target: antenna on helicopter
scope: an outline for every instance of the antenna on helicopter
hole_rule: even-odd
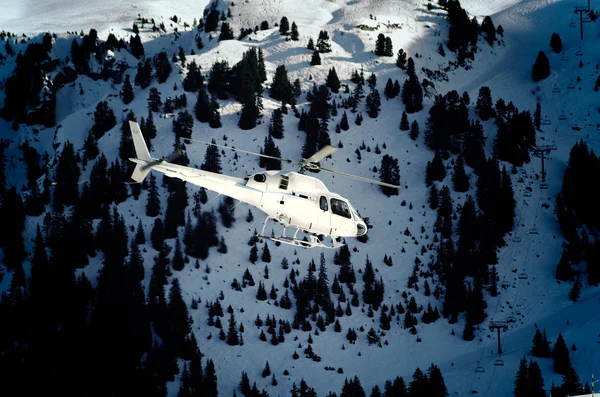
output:
[[[204,141],[196,140],[189,138],[181,138],[187,141],[200,143],[234,151],[250,154],[266,158],[280,160],[289,164],[297,164],[300,168],[300,170],[321,171],[354,179],[369,183],[376,184],[392,188],[398,189],[399,186],[367,178],[325,168],[320,166],[319,161],[331,155],[339,149],[328,144],[309,157],[296,160],[287,158],[276,157],[240,149],[230,147]]]

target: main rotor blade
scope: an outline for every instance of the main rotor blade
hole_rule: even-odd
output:
[[[301,163],[297,160],[283,158],[262,154],[241,149],[238,149],[230,147],[209,142],[187,138],[181,138],[187,141],[192,142],[200,143],[234,151],[253,155],[265,158],[280,160],[284,161],[288,163]]]
[[[350,174],[321,167],[320,170],[334,174],[335,174],[351,178],[365,182],[376,184],[388,187],[393,188],[399,189],[399,186],[394,185],[376,180],[363,177]]]
[[[332,154],[338,150],[339,149],[330,145],[326,145],[317,152],[308,158],[304,160],[304,162],[313,163],[315,163]]]

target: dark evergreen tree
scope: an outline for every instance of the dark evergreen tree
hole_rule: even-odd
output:
[[[121,89],[120,95],[124,104],[129,104],[134,98],[133,88],[130,81],[130,76],[128,73],[125,78],[125,82],[124,82],[122,90]]]
[[[276,139],[283,139],[284,135],[283,115],[280,109],[275,109],[272,114],[271,124],[269,128],[269,132],[270,136]],[[264,152],[266,155],[266,146]]]
[[[494,116],[493,103],[491,95],[491,90],[487,86],[483,86],[479,88],[479,93],[476,105],[476,109],[479,114],[480,118],[485,121]]]
[[[532,69],[532,77],[535,83],[546,78],[550,75],[550,66],[549,61],[547,57],[543,51],[539,51]]]
[[[391,79],[392,78],[388,78],[388,80],[386,83],[385,87],[384,92],[387,98],[390,99],[396,97],[397,95],[396,88],[395,90],[394,84]]]
[[[290,26],[287,17],[283,16],[280,21],[279,26],[279,31],[280,35],[285,36],[289,35],[290,34],[289,32]]]
[[[375,55],[382,56],[386,55],[385,54],[385,36],[381,33],[379,33],[375,44]]]
[[[231,313],[230,316],[227,337],[227,342],[230,346],[234,346],[239,345],[239,337],[236,323],[235,318],[233,313]]]
[[[404,49],[400,48],[397,54],[396,65],[398,67],[403,70],[405,70],[406,69],[407,55]]]
[[[556,276],[557,280],[566,281],[573,281],[573,271],[571,267],[568,255],[568,250],[564,249],[557,267]]]
[[[541,126],[541,105],[539,101],[537,101],[536,105],[536,109],[534,113],[534,119],[533,121],[534,125],[537,130],[540,130]]]
[[[148,87],[152,80],[152,72],[153,72],[151,59],[147,59],[144,61],[138,63],[137,68],[137,72],[134,81],[135,85],[139,86],[143,89]]]
[[[271,98],[287,103],[294,103],[293,92],[293,87],[288,78],[287,71],[284,65],[279,65],[276,69],[270,89],[270,94]]]
[[[384,56],[391,57],[393,56],[393,45],[392,41],[390,37],[386,37],[385,39],[384,50]]]
[[[328,74],[326,81],[326,86],[330,88],[333,93],[338,93],[341,86],[341,84],[336,72],[335,67],[330,68]]]
[[[581,291],[582,285],[580,280],[578,276],[576,276],[572,287],[569,292],[568,296],[571,301],[576,302],[578,301],[581,295]]]
[[[367,113],[369,117],[374,118],[378,117],[381,106],[381,100],[380,95],[377,89],[373,88],[366,98],[366,103]]]
[[[419,126],[417,120],[414,120],[411,125],[409,135],[412,140],[416,140],[419,134]]]
[[[144,55],[144,49],[140,36],[136,32],[135,36],[131,36],[130,38],[130,42],[131,54],[138,59],[142,58]]]
[[[404,110],[402,113],[400,125],[400,130],[405,131],[411,130],[410,129],[410,127],[406,112]]]
[[[219,36],[219,41],[230,40],[234,39],[234,34],[233,30],[228,22],[223,22],[221,26],[221,32]]]
[[[515,381],[515,387],[513,393],[515,397],[527,397],[530,395],[529,392],[528,367],[526,358],[522,357],[520,361],[519,367]]]
[[[295,22],[292,22],[291,29],[291,36],[290,36],[293,41],[298,41],[299,39],[299,34],[297,26]]]
[[[553,348],[552,353],[552,357],[554,361],[554,368],[557,373],[564,375],[566,375],[571,367],[570,356],[569,351],[566,344],[564,338],[560,332],[559,334]]]
[[[156,178],[152,172],[150,175],[150,183],[148,191],[148,201],[146,207],[146,215],[152,217],[157,216],[160,212],[160,203],[158,191],[158,188],[156,184]]]
[[[182,84],[184,91],[191,92],[195,92],[203,86],[204,80],[200,70],[194,59],[187,67],[187,72],[186,76],[183,81]]]
[[[157,78],[159,83],[164,83],[168,78],[172,70],[172,67],[168,57],[167,52],[162,51],[155,55],[153,60]]]
[[[328,32],[325,30],[320,30],[316,45],[316,50],[320,53],[326,53],[331,52],[331,45],[329,41],[330,40]]]
[[[340,121],[340,129],[344,131],[346,131],[349,129],[349,125],[347,115],[345,110]]]
[[[492,47],[496,39],[496,29],[492,20],[489,16],[486,16],[483,20],[481,26],[481,30],[486,40],[490,45]]]
[[[311,62],[310,61],[311,66],[321,65],[321,59],[319,53],[319,51],[315,50],[312,55]]]
[[[194,122],[193,117],[187,110],[182,111],[184,112],[179,112],[177,118],[173,120],[173,130],[175,134],[177,140],[180,138],[191,138],[193,126]]]
[[[197,121],[204,123],[209,121],[211,117],[211,105],[209,97],[204,87],[200,87],[198,94],[197,101],[194,110]]]
[[[455,191],[460,192],[465,192],[469,190],[470,186],[469,179],[465,172],[464,166],[464,162],[462,156],[458,155],[454,168],[452,176],[453,187]]]
[[[94,124],[91,130],[96,140],[100,139],[106,132],[113,128],[116,124],[116,118],[112,110],[108,105],[107,101],[102,101],[97,104],[94,114]]]
[[[485,142],[485,138],[483,134],[483,127],[477,119],[475,122],[472,122],[465,135],[463,147],[463,155],[466,164],[473,168],[475,173],[479,176],[485,165],[486,161],[484,148]]]
[[[559,34],[555,32],[551,34],[550,46],[555,53],[560,53],[562,50],[562,41]]]
[[[220,155],[218,147],[212,145],[208,145],[203,164],[201,165],[201,169],[207,171],[215,173],[221,173],[222,171]],[[213,138],[212,143],[216,145],[216,142]]]
[[[79,198],[79,180],[81,173],[76,157],[73,145],[68,141],[65,142],[59,158],[55,173],[55,185],[53,207],[56,211],[61,210],[63,205],[72,205],[76,204]]]
[[[397,159],[386,154],[382,158],[381,165],[379,169],[379,173],[380,181],[383,182],[399,186],[400,184],[400,172]],[[386,196],[395,195],[399,195],[399,189],[386,186],[381,186],[381,189]]]

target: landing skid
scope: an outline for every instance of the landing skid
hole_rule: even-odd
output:
[[[332,249],[337,249],[347,244],[339,242],[334,236],[329,236],[332,242],[331,246],[324,243],[316,234],[309,235],[309,240],[299,239],[297,235],[300,229],[296,227],[291,227],[296,230],[292,236],[287,236],[286,231],[287,227],[283,226],[282,235],[276,237],[264,235],[265,229],[270,217],[267,217],[264,222],[261,233],[256,237],[268,239],[273,241],[308,249],[318,247]]]

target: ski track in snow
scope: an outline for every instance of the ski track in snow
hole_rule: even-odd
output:
[[[272,396],[288,396],[291,384],[305,378],[320,396],[330,391],[339,392],[345,378],[358,375],[366,392],[399,374],[409,381],[416,366],[424,370],[434,361],[442,370],[451,396],[467,396],[475,389],[481,397],[512,395],[513,382],[521,356],[528,354],[536,325],[546,329],[552,342],[561,331],[569,345],[575,343],[579,350],[570,352],[573,363],[584,383],[592,368],[600,368],[598,303],[600,292],[597,288],[584,288],[581,301],[575,304],[566,299],[570,285],[554,280],[554,270],[562,250],[562,239],[553,214],[554,199],[559,191],[569,152],[576,140],[584,139],[597,154],[600,149],[600,132],[593,126],[599,121],[593,84],[598,74],[595,65],[600,43],[592,40],[580,42],[577,29],[567,27],[576,1],[462,0],[463,7],[480,18],[491,14],[496,25],[505,27],[504,45],[491,48],[482,40],[472,69],[449,71],[450,82],[435,82],[437,93],[468,91],[474,104],[480,86],[489,85],[494,101],[501,97],[520,108],[534,110],[538,98],[542,104],[542,116],[552,120],[538,136],[538,142],[558,145],[546,161],[549,190],[539,190],[540,159],[534,157],[513,179],[518,211],[512,235],[521,237],[519,244],[506,237],[507,245],[499,251],[498,275],[511,284],[495,298],[488,297],[488,315],[473,342],[462,341],[463,315],[455,325],[442,319],[434,324],[417,326],[422,343],[394,322],[384,338],[390,345],[382,349],[367,345],[364,333],[359,333],[356,345],[349,345],[344,337],[348,327],[378,328],[378,318],[370,319],[353,307],[353,316],[341,318],[342,335],[331,330],[314,337],[313,349],[324,361],[315,363],[302,357],[308,335],[294,330],[278,347],[259,341],[254,321],[257,314],[291,320],[293,313],[255,299],[256,286],[236,293],[229,286],[234,277],[240,280],[246,267],[269,288],[273,284],[280,288],[289,271],[280,268],[281,258],[300,259],[300,277],[304,276],[309,260],[318,261],[321,250],[294,251],[292,247],[271,245],[270,279],[263,280],[264,263],[249,264],[247,240],[263,219],[258,210],[254,210],[255,222],[249,225],[244,219],[249,207],[243,204],[236,207],[236,224],[230,229],[218,228],[230,248],[226,257],[213,250],[197,271],[191,262],[175,277],[180,277],[185,301],[201,297],[199,309],[190,311],[201,351],[216,362],[220,395],[231,395],[243,370]],[[423,224],[430,239],[436,214],[425,206],[424,164],[434,155],[422,144],[429,99],[423,112],[408,117],[419,122],[421,134],[415,143],[397,129],[402,108],[397,99],[386,100],[382,90],[388,77],[403,83],[407,75],[395,68],[395,57],[377,57],[372,54],[378,32],[392,37],[395,52],[403,47],[411,57],[417,52],[424,56],[415,60],[419,74],[421,66],[434,70],[449,60],[436,54],[437,44],[447,36],[447,24],[435,12],[428,12],[422,0],[317,1],[263,0],[239,1],[232,7],[234,32],[268,21],[271,29],[253,34],[241,42],[206,40],[203,51],[195,49],[194,32],[184,32],[176,41],[167,18],[175,13],[190,24],[193,17],[200,18],[208,1],[135,1],[124,10],[119,2],[85,3],[72,0],[53,0],[27,13],[7,0],[0,0],[0,6],[10,5],[0,18],[1,29],[19,32],[57,31],[60,35],[52,53],[63,58],[71,49],[63,31],[96,28],[103,39],[111,30],[128,40],[136,14],[165,21],[169,34],[162,37],[143,29],[146,52],[174,51],[180,46],[198,53],[187,60],[195,59],[206,74],[215,60],[226,60],[233,66],[252,45],[264,49],[269,85],[277,65],[285,64],[291,80],[299,78],[304,91],[325,81],[329,68],[335,67],[341,80],[347,82],[354,69],[376,72],[382,99],[382,113],[375,121],[365,116],[362,128],[353,123],[355,115],[349,112],[350,130],[339,135],[332,131],[342,112],[330,124],[332,144],[342,140],[345,146],[323,165],[368,177],[377,177],[371,167],[380,165],[376,154],[363,151],[360,164],[353,151],[364,141],[369,147],[388,145],[382,151],[399,158],[403,187],[398,198],[385,198],[376,187],[319,173],[329,189],[344,195],[374,224],[367,245],[350,241],[354,270],[363,269],[367,254],[385,283],[387,305],[398,303],[421,245],[431,242],[418,231]],[[120,122],[124,108],[132,108],[138,116],[146,116],[148,90],[135,89],[136,99],[125,107],[116,95],[119,86],[82,77],[60,91],[57,100],[57,118],[61,127],[41,129],[32,145],[52,158],[67,139],[80,148],[92,123],[94,104],[106,99]],[[195,122],[193,138],[222,142],[225,134],[229,145],[256,151],[262,146],[271,110],[280,106],[265,93],[265,121],[250,133],[237,131],[239,105],[225,100],[221,105],[223,129],[213,130]],[[221,289],[225,293],[224,308],[231,304],[244,328],[245,346],[230,348],[218,339],[216,329],[208,327],[205,303],[215,299]],[[296,118],[285,116],[285,139],[277,143],[284,157],[300,157],[303,135],[296,130]],[[309,36],[315,40],[322,29],[330,31],[333,52],[322,55],[322,66],[309,67],[311,52],[305,49]],[[495,367],[496,334],[488,331],[489,320],[504,320],[511,314],[518,319],[502,337],[504,367]],[[153,155],[167,155],[172,149],[171,118],[154,118],[160,134],[153,142]],[[231,152],[222,156],[224,173],[238,175],[259,171],[257,160],[243,154],[235,165]],[[138,200],[129,200],[117,206],[129,225],[136,226],[143,212],[147,193],[143,192]],[[536,84],[530,79],[531,67],[539,50],[545,51],[551,61],[551,77]],[[14,144],[8,151],[8,183],[22,184],[26,171],[19,164],[20,153]],[[300,42],[285,42],[274,25],[283,16],[299,25]],[[119,122],[98,144],[110,162],[115,158],[120,132]],[[163,98],[182,93],[171,88],[182,79],[177,65],[166,83],[158,86]],[[0,119],[0,135],[21,144],[32,127],[24,127],[16,134]],[[550,359],[538,359],[548,389],[552,381],[561,384]],[[560,33],[568,61],[547,48],[551,32]],[[206,147],[187,145],[192,166],[200,166]],[[274,387],[259,375],[267,359],[280,384]],[[83,270],[93,283],[101,264],[101,254]],[[484,122],[488,155],[492,146],[495,128],[492,120]],[[145,253],[147,286],[155,251],[148,246]],[[32,236],[42,217],[27,218],[26,233]],[[419,304],[441,303],[412,290]],[[586,37],[597,37],[598,23],[586,24]],[[391,269],[381,263],[384,252],[393,257],[394,265]],[[322,370],[323,366],[343,367],[344,375]],[[114,54],[133,66],[136,62],[128,53]],[[168,385],[169,396],[177,395],[178,379]],[[154,220],[142,217],[147,238]],[[355,25],[379,26],[379,31],[356,30]],[[466,195],[453,192],[454,206],[463,202]],[[566,88],[579,75],[582,80],[573,91]],[[0,68],[0,77],[12,72],[8,63]],[[408,226],[418,244],[401,232]],[[484,374],[473,373],[478,362],[487,370]],[[337,270],[332,264],[327,271],[330,282]],[[0,290],[6,290],[11,280],[6,274]],[[385,28],[388,21],[402,25],[400,29]],[[522,196],[527,185],[534,191],[530,198]],[[193,110],[194,95],[188,95],[188,110]],[[217,208],[220,197],[203,208]],[[554,84],[562,89],[559,95],[551,93]],[[295,350],[302,356],[298,361],[290,359]],[[331,265],[333,253],[327,250],[324,254]],[[529,275],[525,281],[517,277],[522,270]],[[162,209],[166,208],[166,192],[162,192]],[[528,234],[532,227],[539,229],[539,235]],[[190,199],[197,189],[188,185]],[[574,55],[581,45],[584,57]],[[81,177],[89,178],[90,164]],[[579,133],[570,128],[576,125],[583,128]],[[562,111],[568,120],[557,120]],[[283,369],[291,371],[287,378],[282,375]],[[297,106],[308,106],[303,98]],[[438,187],[450,183],[449,176]],[[428,262],[430,251],[421,258]],[[209,201],[217,195],[209,191]],[[579,69],[579,58],[586,63]]]

